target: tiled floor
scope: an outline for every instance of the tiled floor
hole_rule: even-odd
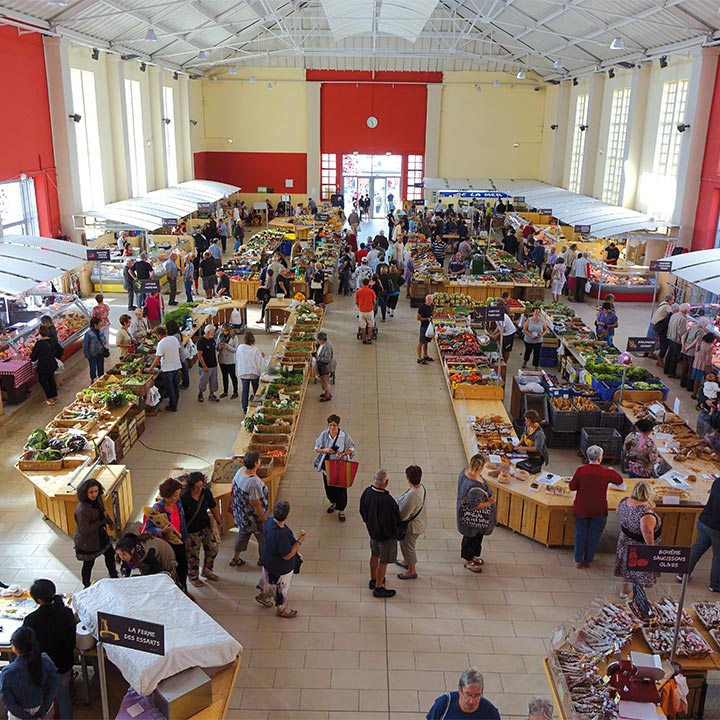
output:
[[[256,547],[251,546],[248,564],[239,570],[227,567],[235,534],[225,537],[216,569],[223,579],[217,586],[192,590],[199,603],[244,645],[244,654],[229,717],[238,720],[415,720],[423,717],[437,695],[456,686],[460,673],[471,663],[485,673],[486,693],[507,719],[526,718],[529,697],[548,694],[541,666],[553,628],[610,586],[617,528],[611,519],[598,560],[590,570],[576,571],[570,549],[549,549],[500,527],[486,541],[483,552],[486,563],[482,575],[467,573],[460,560],[454,510],[456,479],[465,459],[439,364],[419,366],[414,361],[417,326],[414,312],[403,297],[395,318],[381,325],[378,343],[367,347],[355,340],[356,323],[351,298],[338,298],[328,311],[325,327],[338,357],[337,383],[330,403],[318,404],[319,387],[311,384],[281,496],[292,503],[289,526],[307,531],[302,572],[293,582],[289,602],[299,613],[295,620],[280,619],[254,601]],[[79,590],[79,564],[74,557],[71,541],[38,515],[28,486],[11,467],[30,430],[47,422],[55,412],[33,397],[3,425],[2,493],[0,497],[0,580],[27,584],[40,575],[54,579],[61,591]],[[428,493],[428,531],[418,542],[420,578],[404,583],[389,572],[388,584],[399,592],[389,601],[374,599],[367,587],[369,544],[356,508],[361,490],[380,466],[390,472],[390,491],[397,496],[404,490],[403,469],[410,463],[422,466]],[[192,389],[182,395],[179,414],[149,418],[143,443],[166,453],[136,445],[126,459],[133,475],[135,508],[147,503],[171,467],[197,468],[228,453],[242,417],[240,402],[225,400],[216,405],[198,404]],[[327,515],[321,479],[312,469],[314,441],[330,412],[338,413],[357,446],[360,473],[350,495],[347,524],[339,525],[336,515]],[[619,344],[629,335],[643,335],[650,308],[639,304],[620,307]],[[86,370],[79,358],[69,366],[61,401],[84,385]],[[572,451],[551,451],[551,469],[570,473],[579,461]],[[697,571],[690,598],[703,589],[708,570],[705,562]],[[258,331],[258,345],[268,350],[275,338]],[[511,357],[510,373],[518,370],[520,348]],[[576,307],[587,320],[592,320],[592,306]],[[681,411],[694,418],[692,406],[683,400]],[[259,316],[252,308],[251,323]]]

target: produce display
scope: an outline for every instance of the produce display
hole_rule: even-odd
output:
[[[713,651],[694,627],[681,627],[676,652],[677,657],[694,658],[705,657]],[[674,629],[670,627],[655,626],[642,628],[642,633],[652,652],[667,655],[672,651]]]
[[[720,626],[720,602],[697,602],[692,604],[692,606],[699,619],[704,626],[709,629]]]
[[[615,720],[617,716],[617,706],[615,700],[615,691],[605,683],[597,669],[603,659],[599,654],[583,653],[572,648],[555,651],[554,658],[557,668],[563,678],[568,690],[569,702],[578,720]]]
[[[475,334],[469,331],[460,331],[453,334],[450,333],[442,334],[438,331],[437,340],[438,347],[442,355],[452,355],[457,357],[466,356],[476,356],[483,353],[483,348],[479,343]]]
[[[628,607],[633,614],[641,623],[649,625],[658,625],[674,627],[677,619],[677,611],[678,605],[671,598],[663,597],[658,602],[648,601],[648,616],[644,617],[640,609],[634,601],[628,601]],[[681,625],[692,626],[693,622],[687,610],[683,609]]]

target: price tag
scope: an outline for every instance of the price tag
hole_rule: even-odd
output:
[[[329,219],[329,214],[327,213],[316,213],[315,215],[315,219],[320,222],[327,222]]]
[[[109,261],[111,258],[111,253],[110,249],[106,248],[102,249],[97,249],[87,248],[86,251],[88,261]]]
[[[649,270],[657,272],[667,272],[672,271],[672,260],[664,260],[654,260],[650,261]]]

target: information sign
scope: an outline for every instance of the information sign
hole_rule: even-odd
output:
[[[634,352],[647,353],[652,352],[656,349],[658,342],[658,338],[646,337],[629,337],[627,344],[627,352]]]
[[[681,546],[643,545],[633,545],[628,548],[626,562],[627,570],[640,570],[644,572],[650,572],[680,574],[687,574],[690,568],[690,547]]]
[[[98,249],[86,248],[87,258],[88,261],[110,261],[111,257],[111,253],[110,248]]]
[[[164,626],[159,624],[134,619],[102,612],[98,612],[98,640],[103,643],[141,651],[158,655],[165,655]]]
[[[159,279],[142,279],[138,281],[140,288],[140,292],[144,294],[159,292],[161,288]]]
[[[650,260],[649,270],[656,272],[667,272],[672,271],[672,260],[666,259],[660,260]]]

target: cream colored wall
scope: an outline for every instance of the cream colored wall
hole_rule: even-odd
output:
[[[530,79],[522,81],[509,74],[458,72],[447,72],[444,77],[442,96],[440,130],[439,177],[454,177],[538,178],[540,161],[545,97],[545,88],[535,91],[537,83]],[[502,84],[494,88],[492,82],[496,79]],[[476,83],[482,92],[475,92]]]
[[[551,181],[553,156],[555,149],[555,144],[557,136],[557,132],[550,129],[550,124],[557,124],[556,111],[558,100],[559,90],[558,86],[551,86],[546,87],[544,94],[544,103],[542,117],[542,136],[539,159],[537,179],[550,183]]]

